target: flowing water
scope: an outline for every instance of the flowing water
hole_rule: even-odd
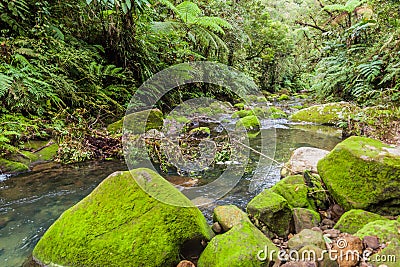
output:
[[[83,164],[63,166],[52,163],[38,166],[31,172],[11,177],[0,175],[0,266],[21,266],[31,253],[35,245],[46,230],[59,216],[62,212],[70,207],[87,195],[105,178],[114,171],[128,169],[123,161],[108,161],[104,162],[91,162]],[[276,132],[276,140],[275,161],[284,162],[288,160],[292,150],[304,146],[315,147],[330,150],[340,141],[340,133],[335,129],[321,126],[288,124],[284,121],[278,121],[273,125]],[[280,178],[280,168],[278,164],[270,162],[264,166],[260,165],[257,171],[262,180],[257,180],[256,190],[248,191],[254,171],[247,172],[233,190],[212,205],[201,208],[207,219],[211,220],[213,207],[218,204],[235,204],[243,209],[251,198],[262,190],[275,184]],[[260,137],[251,140],[252,148],[258,148],[261,143]],[[250,159],[255,162],[259,159],[259,155],[252,153]],[[215,177],[219,174],[220,170],[215,170]],[[212,170],[207,174],[213,176]]]

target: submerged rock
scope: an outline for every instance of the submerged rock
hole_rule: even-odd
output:
[[[346,212],[340,217],[339,221],[335,224],[334,228],[347,233],[354,234],[364,226],[369,223],[374,221],[381,220],[387,220],[386,218],[380,215],[376,214],[366,211],[358,209],[353,209],[351,210]]]
[[[234,205],[228,205],[224,206],[217,206],[214,210],[213,217],[214,221],[218,222],[220,224],[224,231],[228,231],[229,230],[234,226],[238,224],[240,224],[244,222],[249,222],[250,224],[250,219],[249,219],[247,214]]]
[[[274,233],[282,237],[286,237],[290,230],[292,223],[292,211],[287,200],[278,194],[275,193],[268,189],[266,189],[250,201],[247,206],[247,211],[252,217],[256,221],[256,225],[260,222],[266,226],[270,232]]]
[[[163,125],[163,113],[158,109],[153,109],[149,110],[145,110],[129,114],[120,120],[113,123],[107,126],[107,130],[111,133],[118,133],[122,132],[123,125],[125,125],[127,130],[134,134],[138,134],[143,133],[151,129],[155,129],[160,130]],[[147,117],[147,122],[146,120]]]
[[[198,262],[198,267],[212,267],[241,266],[272,266],[272,262],[276,261],[279,250],[264,234],[249,222],[243,222],[245,223],[235,225],[232,229],[225,233],[214,237],[209,243],[201,255]],[[270,256],[270,251],[275,251],[271,261]],[[258,254],[261,259],[265,258],[265,260],[261,260],[257,257]],[[259,253],[261,249],[263,252]]]
[[[340,102],[336,103],[331,103],[319,105],[311,106],[311,107],[300,110],[293,114],[290,118],[291,120],[296,122],[300,121],[307,122],[311,122],[319,124],[323,124],[332,125],[342,120],[346,120],[349,115],[352,111],[356,110],[357,108],[356,106],[346,102]]]
[[[204,217],[197,207],[181,207],[164,204],[144,192],[132,176],[146,180],[146,187],[190,205],[190,201],[167,181],[151,170],[142,168],[127,172],[116,172],[107,178],[89,195],[74,206],[63,213],[60,217],[47,231],[37,244],[33,252],[33,256],[36,261],[44,265],[81,266],[175,266],[180,262],[180,254],[193,250],[201,251],[201,241],[211,239],[212,233]]]
[[[345,210],[356,209],[363,209],[381,214],[400,215],[400,157],[398,153],[400,148],[394,148],[384,144],[378,140],[362,137],[350,137],[336,146],[328,155],[318,162],[318,171],[327,188],[333,197]]]

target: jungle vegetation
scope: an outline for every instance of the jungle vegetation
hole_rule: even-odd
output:
[[[63,1],[3,0],[0,4],[0,126],[0,156],[18,150],[25,140],[56,138],[62,143],[77,139],[88,131],[94,131],[122,117],[129,100],[139,86],[155,73],[177,63],[204,60],[220,62],[236,68],[251,77],[265,93],[283,92],[287,94],[306,92],[321,102],[342,100],[354,102],[361,106],[378,105],[398,105],[400,101],[400,3],[395,0],[288,0],[268,1],[264,0],[224,1],[215,0],[193,1],[151,0],[67,0]],[[165,100],[169,106],[179,103],[182,99],[199,96],[221,96],[220,89],[194,85],[190,90],[178,89]],[[232,100],[236,96],[224,94],[225,100]]]

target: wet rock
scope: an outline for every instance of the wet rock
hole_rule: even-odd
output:
[[[276,254],[279,250],[268,238],[264,236],[262,232],[249,222],[243,222],[245,223],[235,225],[232,229],[225,233],[214,237],[209,243],[201,255],[198,262],[198,267],[223,266],[270,266],[271,263],[277,260]],[[273,256],[271,261],[270,256],[270,251],[276,251]],[[265,260],[258,259],[257,255],[259,255],[261,259],[265,256]]]
[[[188,199],[166,180],[153,171],[143,168],[133,170],[129,172],[117,172],[112,174],[107,178],[90,194],[80,202],[63,213],[57,221],[47,230],[34,249],[33,256],[37,261],[45,265],[80,266],[111,266],[117,263],[121,266],[176,266],[180,260],[180,252],[196,250],[200,252],[203,248],[201,244],[201,240],[210,240],[213,234],[204,217],[198,208],[193,206],[190,200]],[[181,206],[169,205],[157,200],[149,195],[159,192],[181,203]],[[143,191],[137,182],[142,182],[148,192]]]
[[[361,239],[358,237],[350,235],[345,235],[338,239],[333,246],[333,250],[337,251],[337,261],[340,267],[352,267],[357,265],[362,255],[363,249],[363,245]]]
[[[286,199],[268,189],[266,189],[250,201],[247,206],[247,211],[249,215],[253,218],[261,222],[272,232],[276,234],[281,237],[286,237],[290,230],[292,223],[292,211]]]
[[[246,130],[251,131],[257,131],[260,129],[261,125],[257,117],[258,116],[252,115],[248,116],[246,116],[240,119],[237,123],[238,126],[243,126]]]
[[[310,229],[314,227],[318,226],[319,223],[321,219],[320,220],[320,215],[316,212],[312,210],[301,208],[294,208],[293,210],[293,214],[294,228],[296,233],[298,233],[305,229]]]
[[[228,205],[224,206],[217,206],[214,210],[213,217],[214,221],[216,221],[220,224],[224,231],[228,231],[229,230],[234,226],[238,224],[240,224],[244,222],[249,222],[250,224],[250,219],[249,219],[247,214],[234,205]]]
[[[310,245],[312,245],[318,247],[322,249],[326,249],[325,241],[323,236],[321,232],[315,231],[309,229],[305,229],[300,232],[300,233],[293,236],[288,242],[288,248],[298,250],[305,246]]]
[[[391,150],[397,150],[377,140],[363,137],[357,137],[353,136],[340,143],[324,158],[318,162],[318,171],[327,188],[337,203],[346,210],[355,209],[362,209],[380,214],[396,215],[400,214],[400,156]]]
[[[355,235],[361,238],[363,238],[366,236],[375,236],[379,238],[380,242],[389,242],[394,239],[399,239],[400,241],[400,223],[396,221],[392,220],[379,220],[368,223],[355,234]]]
[[[365,236],[363,239],[363,243],[366,248],[370,248],[374,250],[378,248],[380,246],[378,237],[374,236]]]
[[[317,173],[317,165],[318,161],[327,155],[329,151],[316,148],[308,147],[300,147],[295,150],[292,154],[290,159],[285,165],[287,168],[284,167],[281,172],[282,176],[284,176],[304,173],[304,171],[308,170],[314,173]]]
[[[337,223],[335,224],[334,228],[347,233],[354,234],[364,226],[370,222],[371,222],[379,220],[387,220],[386,218],[380,215],[362,210],[358,209],[353,209],[349,211],[345,213],[344,213]]]
[[[180,262],[177,266],[178,267],[196,267],[193,262],[186,260],[184,260]]]
[[[11,220],[9,217],[5,216],[3,217],[1,217],[0,220],[0,229],[4,228]]]

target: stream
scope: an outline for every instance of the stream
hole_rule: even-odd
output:
[[[87,162],[82,164],[66,165],[51,163],[36,166],[31,172],[11,177],[0,175],[0,266],[6,267],[11,266],[21,266],[30,255],[35,245],[46,230],[60,215],[64,211],[75,204],[90,193],[102,180],[115,171],[128,170],[124,161],[105,161],[101,162]],[[340,140],[341,133],[335,128],[323,126],[292,124],[284,120],[277,120],[274,126],[276,130],[276,143],[275,160],[279,162],[286,162],[294,149],[305,146],[331,150]],[[257,190],[249,192],[248,188],[252,173],[246,173],[232,191],[211,205],[201,208],[208,221],[212,221],[212,211],[215,205],[234,204],[244,209],[246,205],[253,197],[264,189],[270,187],[280,179],[280,166],[274,163],[268,166],[259,166],[258,171],[265,172],[262,180],[257,185]],[[251,140],[251,146],[256,149],[261,145],[260,136]],[[250,159],[256,160],[260,156],[251,152]],[[215,171],[220,174],[220,169]],[[212,175],[212,169],[208,175]]]

